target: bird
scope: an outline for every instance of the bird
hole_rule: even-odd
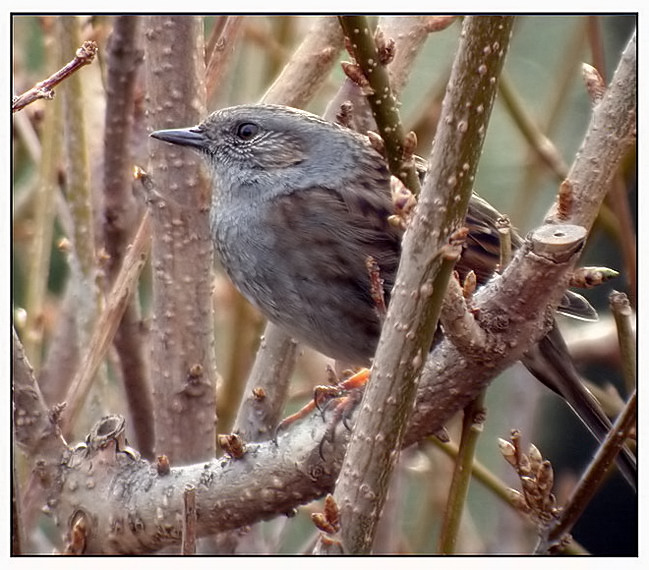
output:
[[[400,258],[403,228],[389,221],[395,210],[390,188],[392,178],[385,161],[367,136],[308,112],[280,105],[248,104],[216,110],[197,126],[153,131],[151,137],[169,143],[192,148],[204,156],[213,184],[210,224],[216,255],[233,284],[262,314],[293,337],[335,360],[359,366],[369,366],[376,349],[382,324],[371,289],[366,260],[371,256],[380,270],[385,302],[389,302]],[[542,383],[564,398],[595,437],[602,442],[612,424],[595,399],[581,381],[556,323],[546,335],[521,360]],[[465,222],[468,232],[456,269],[461,279],[473,270],[480,285],[492,278],[500,261],[500,236],[495,223],[502,215],[476,193],[472,194]],[[597,314],[587,300],[573,291],[566,291],[556,311],[578,319],[597,320]],[[636,478],[635,458],[626,447],[618,460],[621,471],[634,487]],[[523,239],[513,231],[512,248],[520,247]]]

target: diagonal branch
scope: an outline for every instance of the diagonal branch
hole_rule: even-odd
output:
[[[199,537],[252,524],[290,511],[331,491],[339,471],[350,435],[343,423],[338,423],[333,438],[325,438],[330,428],[318,410],[282,431],[277,442],[247,443],[245,452],[236,458],[225,457],[169,470],[159,469],[116,443],[114,451],[97,449],[92,434],[103,434],[102,422],[113,425],[115,418],[105,418],[93,429],[84,446],[77,446],[65,460],[61,474],[62,491],[57,503],[57,521],[64,525],[79,511],[93,524],[88,536],[85,553],[145,553],[180,542],[182,531],[183,494],[187,484],[196,487],[199,513],[196,532]],[[475,307],[492,315],[498,321],[510,319],[515,323],[506,335],[527,334],[534,323],[515,321],[519,307],[512,307],[507,303],[519,273],[540,275],[538,288],[532,288],[523,300],[540,299],[540,303],[547,303],[548,284],[566,272],[584,238],[583,230],[570,231],[571,226],[564,229],[569,238],[550,255],[545,251],[547,240],[542,231],[526,249],[519,251],[498,286],[488,288],[491,293],[478,301]],[[416,409],[429,410],[427,415],[418,413],[404,432],[406,444],[434,432],[460,407],[457,403],[463,396],[455,391],[454,374],[472,374],[476,370],[492,370],[463,358],[453,346],[447,346],[445,358],[456,364],[441,371],[449,394],[454,395],[440,414],[429,399],[438,395],[423,384],[417,392]],[[500,341],[505,342],[499,334],[490,345],[492,354],[499,354]],[[89,469],[93,474],[93,487],[86,485]],[[488,373],[482,373],[482,387],[488,380]],[[97,502],[97,496],[110,497],[109,501]],[[102,464],[102,470],[91,467]]]
[[[463,223],[473,187],[473,181],[497,88],[497,80],[508,47],[513,17],[467,17],[464,23],[459,46],[442,109],[442,119],[428,164],[428,173],[419,202],[403,240],[402,254],[393,292],[372,368],[371,379],[365,391],[358,418],[334,496],[341,510],[341,537],[346,553],[370,552],[376,526],[386,495],[391,472],[398,456],[394,451],[401,447],[407,423],[415,398],[418,378],[435,332],[442,299],[454,262],[445,256],[448,239]]]
[[[36,84],[30,89],[12,100],[12,113],[20,110],[38,99],[52,99],[54,96],[54,87],[55,87],[82,67],[92,63],[97,52],[97,44],[93,41],[85,41],[80,48],[76,51],[75,56],[71,61],[48,78]]]

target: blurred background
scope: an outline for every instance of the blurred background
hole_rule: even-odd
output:
[[[581,62],[593,64],[608,82],[637,21],[635,15],[579,16],[519,16],[478,171],[476,191],[507,215],[522,234],[539,225],[579,147],[593,108],[582,79]],[[13,226],[12,257],[12,307],[15,327],[28,348],[45,396],[54,404],[61,396],[59,367],[74,367],[75,357],[59,347],[56,358],[51,356],[52,342],[71,314],[64,297],[71,270],[66,245],[71,220],[66,203],[66,172],[61,152],[45,154],[42,144],[43,127],[56,102],[40,100],[13,116],[12,142]],[[606,299],[612,289],[625,292],[636,306],[637,156],[629,155],[624,162],[588,242],[581,264],[606,266],[619,271],[619,277],[585,294],[601,315],[598,324],[559,320],[584,377],[606,395],[608,409],[616,411],[629,393],[621,378],[616,334]],[[508,438],[511,428],[521,429],[525,443],[533,442],[553,464],[559,503],[563,500],[596,449],[595,443],[570,410],[518,365],[497,378],[487,392],[487,427],[479,442],[478,459],[509,484],[516,486],[515,474],[499,455],[496,437]],[[377,544],[386,552],[436,553],[439,527],[453,464],[431,439],[404,452],[386,508],[386,526]],[[316,22],[315,16],[239,16],[229,69],[208,101],[208,112],[229,105],[259,101]],[[217,267],[214,280],[215,334],[219,374],[219,434],[228,431],[264,326],[261,317],[235,292]],[[429,35],[401,96],[402,121],[418,134],[418,154],[427,157],[459,36],[460,20]],[[574,538],[593,555],[637,555],[637,498],[617,473],[612,475],[574,531]],[[479,482],[472,482],[459,552],[488,553],[527,553],[536,539],[532,525],[521,525],[522,518]],[[104,114],[106,100],[104,54],[112,32],[114,16],[66,16],[77,21],[81,39],[93,39],[99,44],[98,61],[82,70],[87,123],[86,138],[95,221],[101,223]],[[13,95],[24,92],[74,56],[61,45],[54,28],[58,16],[25,15],[12,17]],[[263,523],[255,542],[245,546],[250,551],[287,553],[307,551],[315,533],[309,514],[322,509],[320,503],[301,507],[295,516]],[[92,399],[78,428],[79,438],[100,415],[110,412],[128,415],[115,354],[108,359],[102,396]],[[303,348],[287,405],[287,414],[310,399],[314,385],[324,383],[326,359]],[[141,79],[137,81],[130,148],[134,165],[146,166],[148,138],[146,130],[147,96]],[[339,65],[335,65],[323,88],[317,92],[305,109],[321,115],[345,78]],[[150,316],[150,271],[147,267],[140,281],[140,306],[144,324]],[[33,531],[36,543],[46,552],[55,529],[44,518]],[[203,17],[206,45],[225,24],[226,16]],[[43,171],[54,171],[46,212],[41,212]],[[36,308],[28,291],[35,278],[43,283],[42,303]],[[35,240],[46,244],[40,268],[32,267]],[[459,425],[448,425],[452,438],[457,442]],[[28,319],[37,310],[37,328]],[[348,61],[351,57],[343,50],[338,59]],[[552,144],[538,147],[543,136]],[[19,469],[15,472],[19,480],[27,475]]]

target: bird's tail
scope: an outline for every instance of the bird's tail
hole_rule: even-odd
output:
[[[612,427],[611,422],[603,411],[595,398],[583,384],[568,352],[567,347],[555,323],[553,329],[525,355],[522,361],[531,373],[547,386],[564,398],[596,439],[601,443]],[[637,471],[636,458],[628,448],[624,446],[617,458],[617,465],[623,475],[635,490],[637,483]]]

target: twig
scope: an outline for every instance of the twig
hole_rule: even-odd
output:
[[[378,128],[379,133],[384,141],[386,157],[391,173],[402,181],[415,195],[419,195],[420,185],[412,155],[412,147],[409,157],[406,148],[408,143],[400,117],[397,100],[392,91],[386,65],[393,59],[394,41],[384,35],[378,27],[372,34],[366,16],[340,16],[340,22],[346,36],[348,50],[355,60],[355,64],[343,64],[343,69],[347,75],[361,87],[361,91],[365,94]]]
[[[617,419],[613,427],[602,444],[563,508],[558,521],[548,527],[547,532],[540,540],[536,548],[536,553],[548,553],[564,543],[567,535],[571,530],[596,493],[604,479],[605,475],[614,464],[615,458],[622,448],[628,435],[635,426],[637,410],[636,392],[634,391],[628,401],[624,410]]]
[[[626,276],[628,280],[630,301],[635,307],[637,291],[637,238],[635,230],[636,225],[630,207],[623,172],[617,172],[610,191],[607,196],[606,203],[618,223],[614,225],[614,234],[618,241],[622,252]],[[606,70],[604,54],[604,44],[601,32],[600,18],[596,16],[586,16],[586,25],[588,41],[591,50],[593,67],[583,63],[586,88],[594,105],[599,102],[605,93],[606,85]]]
[[[325,82],[329,73],[333,67],[342,48],[343,36],[337,21],[333,16],[320,16],[315,22],[280,74],[263,96],[260,102],[265,103],[274,103],[297,107],[305,105]]]
[[[449,282],[440,314],[440,321],[444,328],[445,336],[459,349],[468,356],[481,353],[485,350],[487,342],[487,335],[468,308],[463,289],[457,279],[453,278]]]
[[[108,258],[105,269],[108,287],[112,286],[121,268],[127,248],[141,217],[142,203],[136,200],[131,189],[133,156],[132,144],[133,118],[135,105],[136,83],[143,55],[139,42],[141,17],[129,14],[115,17],[106,58],[106,111],[105,115],[103,188],[104,194],[103,231],[104,245]],[[135,441],[141,453],[149,459],[153,459],[154,431],[153,408],[142,330],[138,296],[134,295],[124,313],[114,339],[126,397],[135,433]]]
[[[219,32],[218,40],[214,41],[210,37],[210,47],[209,56],[206,62],[206,71],[205,76],[207,99],[209,101],[223,84],[222,79],[227,71],[234,52],[234,48],[240,36],[240,32],[243,26],[243,16],[236,16],[230,15],[221,17],[226,19],[222,24],[215,28],[214,33]]]
[[[391,88],[394,96],[399,98],[409,76],[416,58],[430,33],[437,31],[453,23],[456,17],[452,16],[440,16],[436,17],[426,16],[381,16],[378,25],[383,31],[385,38],[394,38],[394,58],[388,67]],[[332,120],[340,106],[349,101],[353,109],[351,126],[364,134],[376,127],[375,122],[371,116],[367,102],[359,87],[348,77],[343,83],[335,96],[330,101],[324,114],[327,119]]]
[[[559,151],[549,138],[541,131],[527,111],[507,74],[503,73],[499,88],[501,97],[512,118],[536,155],[551,171],[558,180],[564,179],[567,173],[568,168],[563,160]]]
[[[496,226],[499,234],[500,244],[500,259],[499,266],[501,271],[507,266],[511,259],[512,253],[511,223],[508,217],[504,216],[496,221]]]
[[[566,221],[588,228],[592,226],[620,162],[635,141],[636,127],[636,106],[637,64],[636,37],[635,31],[625,47],[614,76],[604,96],[593,112],[588,128],[588,133],[602,132],[608,135],[599,137],[587,136],[566,177],[572,186],[574,208]],[[556,219],[556,206],[550,213],[552,219]]]
[[[73,247],[69,256],[73,282],[77,296],[77,308],[75,312],[78,334],[78,340],[82,346],[86,343],[101,303],[97,282],[96,232],[94,227],[93,204],[90,189],[90,165],[84,104],[85,88],[79,75],[71,75],[69,81],[65,84],[63,94],[63,126],[66,157],[66,174],[67,190],[66,195],[73,222],[73,232],[71,238]],[[60,16],[57,20],[57,37],[61,44],[63,51],[71,50],[80,36],[79,21],[75,16]]]
[[[124,259],[124,263],[107,300],[105,308],[96,322],[84,357],[81,365],[68,389],[65,400],[67,404],[62,420],[62,429],[64,434],[68,434],[72,428],[93,380],[94,375],[110,346],[125,309],[135,291],[138,278],[145,263],[150,245],[150,226],[149,215],[145,214],[131,247]]]
[[[621,362],[623,375],[627,394],[636,389],[637,381],[637,367],[636,336],[633,325],[633,313],[627,296],[623,293],[613,291],[609,296],[609,305],[613,314],[617,328]]]
[[[16,97],[12,101],[12,113],[20,110],[31,103],[39,99],[52,99],[54,96],[54,87],[60,83],[79,69],[84,66],[90,64],[93,60],[97,52],[97,44],[93,41],[85,41],[77,51],[74,58],[70,62],[44,81],[38,83],[33,87],[24,93]]]
[[[49,272],[52,238],[54,230],[55,203],[61,154],[62,130],[62,111],[60,97],[46,110],[42,127],[41,154],[38,169],[38,183],[35,189],[34,233],[29,254],[29,259],[25,306],[27,317],[25,325],[25,350],[32,364],[37,370],[41,370],[41,361],[44,319],[43,310]],[[48,61],[57,59],[58,51],[48,54]]]
[[[289,381],[297,356],[297,343],[280,328],[269,322],[263,334],[260,346],[244,390],[244,396],[238,411],[233,430],[248,441],[262,441],[270,438],[279,421],[288,390]]]
[[[486,391],[484,391],[464,409],[461,438],[443,520],[440,541],[439,552],[443,554],[453,554],[456,550],[457,542],[462,515],[468,494],[469,485],[471,480],[472,470],[478,439],[482,431],[485,418],[484,404]]]

